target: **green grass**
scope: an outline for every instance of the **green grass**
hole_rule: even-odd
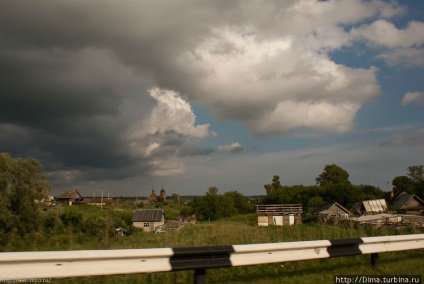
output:
[[[260,227],[256,225],[256,214],[248,214],[212,222],[201,222],[194,225],[187,225],[177,232],[170,232],[157,234],[139,232],[122,238],[116,237],[109,237],[99,240],[95,238],[88,238],[84,234],[67,229],[63,234],[47,236],[43,235],[29,236],[14,240],[22,247],[29,247],[33,250],[77,250],[100,249],[132,249],[147,248],[212,246],[299,241],[349,238],[386,235],[420,233],[417,229],[410,229],[402,231],[366,228],[355,229],[347,225],[343,226],[320,225],[313,223],[290,226],[276,226]],[[380,265],[376,270],[370,263],[370,256],[366,255],[302,261],[207,270],[207,283],[333,283],[333,275],[379,274],[402,275],[422,274],[424,262],[424,250],[416,250],[380,254]],[[193,283],[193,271],[174,272],[77,278],[53,279],[52,283]],[[115,214],[112,209],[101,212],[104,217]],[[99,214],[97,210],[90,208],[84,214]],[[11,243],[9,249],[14,248]]]

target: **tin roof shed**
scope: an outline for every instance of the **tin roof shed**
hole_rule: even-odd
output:
[[[132,221],[135,222],[160,222],[164,220],[164,211],[161,209],[141,209],[139,210],[135,210],[133,213]]]

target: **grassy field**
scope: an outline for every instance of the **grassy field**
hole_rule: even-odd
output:
[[[157,234],[137,232],[125,237],[87,238],[70,230],[61,236],[39,236],[40,239],[20,240],[24,242],[33,242],[32,250],[71,250],[148,248],[210,246],[244,244],[332,239],[337,239],[372,236],[419,233],[418,229],[410,229],[402,231],[383,229],[362,228],[356,229],[348,225],[340,226],[321,225],[314,223],[290,226],[278,226],[260,227],[256,225],[256,214],[249,214],[209,223],[209,222],[187,225],[177,232],[170,232]],[[422,274],[424,265],[424,250],[415,250],[380,254],[380,265],[376,270],[370,263],[370,255],[364,255],[326,259],[280,263],[265,265],[216,269],[207,270],[207,283],[333,283],[333,275],[356,275],[360,274],[373,275],[411,275]],[[59,279],[53,279],[52,283],[193,283],[194,271],[189,271],[176,272],[75,278]],[[116,214],[111,211],[104,211],[104,216]],[[83,214],[90,214],[89,210]]]

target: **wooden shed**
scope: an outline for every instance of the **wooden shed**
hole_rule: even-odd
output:
[[[73,203],[77,203],[81,201],[83,198],[81,194],[80,194],[78,190],[73,190],[75,191],[63,192],[59,195],[57,199],[59,203],[62,203],[68,205],[72,205]]]
[[[353,215],[352,213],[341,205],[339,203],[335,202],[336,203],[327,203],[323,204],[316,209],[314,213],[318,215],[319,218],[325,221],[332,219],[347,219]]]
[[[149,232],[155,231],[158,227],[162,226],[165,224],[165,220],[164,211],[161,209],[142,209],[138,210],[134,210],[132,218],[133,226],[140,228],[144,231]]]
[[[301,224],[302,222],[301,216],[303,212],[302,205],[300,204],[285,204],[283,205],[258,205],[256,210],[257,214],[258,225],[261,226],[277,225],[280,226],[286,225]]]
[[[394,200],[392,204],[396,209],[401,210],[414,211],[418,213],[418,212],[422,212],[424,209],[424,202],[417,195],[413,194],[402,193]]]
[[[351,210],[352,213],[362,215],[373,215],[382,213],[387,212],[387,204],[385,200],[386,199],[377,199],[375,200],[368,200],[357,203],[354,206]]]

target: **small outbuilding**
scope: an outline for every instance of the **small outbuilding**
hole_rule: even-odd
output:
[[[405,210],[411,213],[419,213],[424,211],[424,202],[415,194],[408,194],[404,192],[398,196],[393,202],[392,204],[395,209],[400,210]]]
[[[382,213],[387,212],[387,204],[385,199],[378,199],[374,200],[368,200],[357,203],[354,206],[351,210],[352,213],[362,215],[373,215]]]
[[[261,226],[278,225],[278,226],[298,224],[302,224],[301,214],[302,216],[303,209],[301,204],[281,204],[277,205],[258,205],[256,210],[257,214],[258,225]]]
[[[127,232],[127,230],[122,227],[119,227],[115,229],[115,235],[119,237],[123,237]]]
[[[335,220],[348,219],[348,218],[353,216],[353,214],[348,210],[338,203],[334,202],[335,203],[327,203],[323,204],[320,206],[315,210],[315,214],[317,214],[319,218],[325,222],[328,220]]]
[[[139,228],[146,232],[151,232],[155,231],[158,227],[162,226],[165,224],[165,220],[164,211],[161,209],[142,209],[138,210],[134,210],[132,218],[133,226]]]

